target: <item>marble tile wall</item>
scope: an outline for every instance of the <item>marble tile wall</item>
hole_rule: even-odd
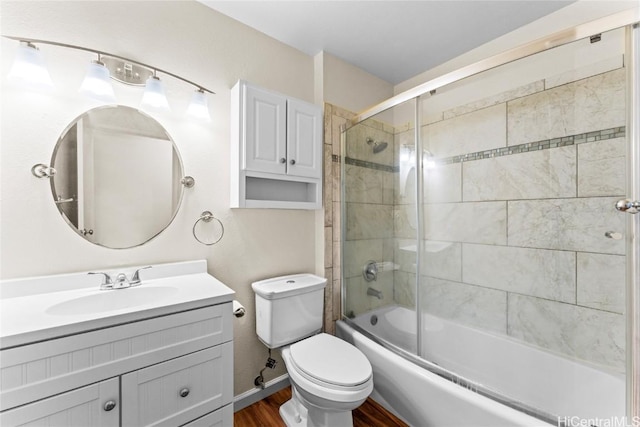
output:
[[[624,241],[605,238],[606,231],[625,232],[625,218],[613,209],[614,202],[625,193],[625,125],[624,74],[621,60],[608,60],[601,64],[539,81],[520,88],[444,112],[442,120],[422,126],[421,135],[436,160],[436,167],[425,171],[424,219],[425,249],[421,265],[421,306],[428,312],[482,329],[505,334],[519,340],[592,363],[622,370],[624,365]],[[402,254],[397,254],[401,271],[396,273],[396,302],[411,307],[415,305],[415,293],[411,288],[411,269],[404,266]],[[396,229],[404,233],[399,237],[408,238],[405,222],[396,220]]]
[[[431,313],[593,363],[621,370],[624,364],[624,242],[604,237],[606,231],[624,232],[624,216],[614,213],[613,204],[625,191],[625,131],[624,72],[621,58],[611,58],[571,72],[552,77],[431,116],[421,130],[424,143],[435,159],[436,167],[425,169],[423,221],[425,251],[420,263],[421,307]],[[358,314],[380,306],[394,303],[414,308],[416,304],[416,223],[414,171],[403,171],[399,162],[399,147],[414,144],[411,125],[394,127],[371,120],[348,130],[345,201],[340,198],[340,128],[354,115],[337,107],[325,105],[325,269],[333,284],[327,291],[325,329],[330,332],[342,312],[340,289],[340,227],[344,221],[347,231],[344,258],[345,313]],[[367,283],[362,276],[362,265],[369,260],[381,261],[384,266],[376,282]],[[375,156],[365,138],[387,142],[390,147]],[[383,292],[381,299],[365,296],[369,285]],[[346,218],[340,218],[340,203],[346,203]]]
[[[345,279],[344,288],[345,314],[356,315],[394,302],[394,212],[395,192],[394,183],[396,175],[394,148],[394,129],[382,122],[370,120],[347,131],[346,157],[344,167],[346,187],[343,201],[340,187],[341,171],[341,127],[347,124],[354,114],[336,106],[325,104],[325,180],[324,184],[325,228],[325,273],[332,276],[332,287],[325,292],[325,332],[334,333],[335,321],[342,315],[341,272]],[[378,261],[380,272],[376,281],[365,282],[362,273],[363,266],[370,260]],[[373,146],[367,143],[368,137],[379,143],[387,143],[387,148],[377,153],[373,153]],[[372,287],[382,293],[381,299],[367,295],[367,287]],[[340,243],[342,222],[346,225],[345,246],[341,249]],[[341,217],[341,202],[346,204],[346,218]],[[341,257],[345,262],[341,267]]]
[[[624,126],[625,110],[625,72],[623,68],[599,74],[507,102],[508,114],[508,144],[513,145],[555,137],[560,137],[620,126]]]
[[[325,251],[324,258],[325,276],[328,280],[328,284],[325,290],[324,319],[324,331],[331,334],[335,334],[335,322],[342,316],[341,259],[341,217],[340,213],[341,193],[340,185],[341,173],[341,166],[339,160],[341,152],[341,128],[355,115],[351,112],[325,103],[324,108],[324,179],[323,186],[324,228]]]
[[[422,127],[421,136],[427,148],[435,157],[440,158],[489,149],[507,145],[505,132],[506,124],[506,103],[481,109],[464,115],[456,116],[450,119],[440,121],[430,125]]]

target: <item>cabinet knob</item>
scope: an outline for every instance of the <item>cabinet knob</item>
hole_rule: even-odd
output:
[[[104,405],[104,409],[105,411],[109,411],[113,410],[116,406],[116,402],[113,400],[108,400]]]
[[[184,388],[179,391],[179,395],[184,398],[185,397],[187,397],[189,395],[190,391],[188,388]]]
[[[286,160],[284,157],[280,159],[280,163],[284,164],[285,162],[286,164]]]
[[[290,159],[290,164],[293,165],[295,165],[296,162],[293,158],[291,161]]]

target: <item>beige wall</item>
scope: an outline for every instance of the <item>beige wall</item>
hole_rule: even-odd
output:
[[[162,68],[201,84],[218,93],[210,98],[213,121],[207,126],[181,118],[193,88],[165,78],[174,113],[156,117],[172,136],[180,152],[187,173],[196,179],[196,187],[186,191],[183,203],[173,223],[154,240],[138,248],[121,250],[108,249],[90,244],[74,233],[59,215],[52,201],[49,182],[33,178],[29,169],[38,162],[48,163],[57,140],[64,128],[76,117],[96,104],[81,97],[76,91],[92,55],[41,45],[57,88],[52,94],[24,93],[4,84],[17,43],[2,39],[2,69],[1,222],[1,275],[3,279],[125,266],[207,258],[209,272],[235,290],[237,299],[247,307],[247,316],[235,321],[235,395],[253,388],[253,380],[266,361],[267,351],[255,336],[252,281],[277,275],[314,270],[316,253],[314,238],[316,212],[279,210],[229,210],[229,115],[230,89],[237,79],[242,78],[297,98],[313,102],[314,90],[313,58],[265,36],[198,3],[189,1],[173,2],[13,2],[1,1],[2,33],[74,44],[114,53]],[[193,224],[203,210],[210,210],[225,223],[226,234],[219,244],[209,247],[197,243],[190,232]],[[114,84],[120,103],[137,108],[142,89]],[[267,380],[284,373],[284,363],[275,371],[266,372]]]
[[[97,104],[78,95],[77,90],[92,54],[44,45],[40,45],[57,88],[52,94],[27,94],[2,82],[1,212],[0,225],[0,277],[4,279],[96,269],[207,258],[209,272],[235,290],[237,299],[247,307],[247,316],[235,321],[235,395],[253,388],[253,380],[265,363],[266,349],[255,336],[254,302],[250,282],[267,277],[303,271],[324,272],[324,212],[279,210],[229,210],[229,122],[230,88],[241,78],[288,95],[320,104],[325,100],[358,111],[393,95],[392,85],[324,52],[313,58],[193,1],[16,2],[2,1],[0,12],[3,34],[68,43],[117,54],[164,69],[198,83],[217,93],[209,99],[213,120],[209,126],[190,122],[181,117],[193,88],[181,82],[164,79],[174,114],[154,115],[174,139],[183,160],[185,172],[196,179],[196,187],[186,191],[181,208],[172,224],[154,240],[138,248],[115,251],[90,244],[70,230],[51,201],[49,183],[33,178],[29,171],[33,164],[49,162],[55,144],[63,129],[76,117]],[[208,248],[197,243],[191,234],[191,227],[203,210],[210,210],[225,223],[225,236],[219,244]],[[120,104],[138,107],[141,89],[114,84]],[[3,39],[1,46],[3,76],[7,75],[17,43]],[[284,362],[278,368],[265,374],[267,380],[284,373]]]
[[[377,104],[393,96],[393,85],[341,59],[326,52],[321,52],[315,56],[316,70],[322,70],[322,88],[321,92],[323,97],[321,101],[343,108],[350,111],[358,112]]]

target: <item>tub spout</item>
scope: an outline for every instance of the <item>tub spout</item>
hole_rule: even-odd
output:
[[[369,296],[373,296],[381,300],[382,298],[383,300],[383,293],[380,291],[370,287],[367,290],[367,295]]]

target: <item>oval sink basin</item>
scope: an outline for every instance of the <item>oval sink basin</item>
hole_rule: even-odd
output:
[[[142,286],[140,287],[112,290],[97,291],[97,293],[72,299],[53,305],[46,310],[46,313],[54,315],[79,315],[91,313],[113,311],[155,303],[177,293],[179,289],[172,287],[146,287]]]

